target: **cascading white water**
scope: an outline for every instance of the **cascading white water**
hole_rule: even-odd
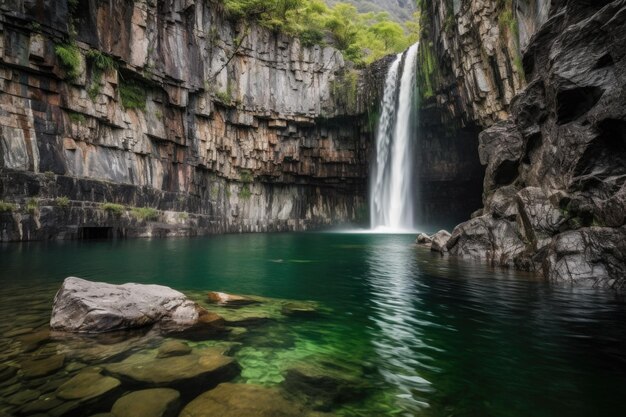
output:
[[[416,108],[415,102],[416,82],[416,73],[418,45],[417,42],[402,54],[398,54],[387,73],[376,140],[376,157],[372,167],[370,183],[370,215],[372,229],[395,231],[410,231],[415,229],[416,215],[414,205],[415,188],[413,184],[414,172],[412,141],[414,132]],[[398,71],[403,61],[402,74],[398,84]]]

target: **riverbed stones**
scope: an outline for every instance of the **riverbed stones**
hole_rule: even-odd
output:
[[[19,414],[24,415],[32,415],[36,413],[43,413],[54,408],[58,407],[63,404],[63,401],[61,400],[53,394],[47,394],[49,395],[44,395],[26,404],[21,408],[19,410]]]
[[[30,389],[26,389],[19,392],[13,395],[6,399],[6,403],[16,406],[20,406],[36,399],[39,397],[40,393],[39,391]]]
[[[189,354],[193,350],[185,343],[180,341],[174,340],[168,340],[163,343],[160,347],[158,351],[157,358],[164,358],[176,356],[181,356]]]
[[[253,304],[259,303],[259,301],[252,298],[240,295],[230,294],[222,292],[218,292],[212,291],[207,294],[209,301],[223,306],[236,307]]]
[[[33,358],[25,359],[20,362],[21,370],[22,368],[23,377],[28,378],[34,378],[46,376],[51,374],[63,367],[65,360],[65,355],[61,354],[59,354],[41,358]]]
[[[315,410],[329,411],[335,405],[362,397],[367,393],[368,389],[367,385],[361,381],[353,370],[347,369],[338,363],[327,361],[319,361],[312,357],[304,361],[294,364],[285,371],[282,385],[286,391],[302,400]]]
[[[123,396],[116,401],[111,410],[112,414],[116,417],[174,417],[178,409],[180,396],[179,392],[175,390],[167,388],[157,388],[135,391]]]
[[[66,400],[76,400],[85,401],[102,396],[113,391],[122,384],[118,379],[108,376],[104,376],[98,372],[88,371],[83,371],[72,378],[60,386],[56,391],[56,396],[61,399]]]
[[[131,384],[138,386],[163,387],[172,387],[186,393],[190,390],[200,389],[203,387],[207,388],[235,377],[240,371],[239,367],[233,358],[222,355],[219,349],[215,348],[197,349],[190,353],[182,356],[158,357],[158,351],[145,351],[134,354],[119,363],[114,363],[103,365],[106,372],[114,375]]]
[[[244,416],[265,417],[290,417],[311,416],[310,412],[300,404],[287,400],[278,389],[249,384],[241,384],[223,383],[213,389],[202,394],[185,406],[179,417],[240,417]]]
[[[185,327],[197,324],[202,309],[183,294],[168,287],[156,285],[130,284],[116,285],[89,281],[74,277],[67,277],[55,297],[50,325],[53,330],[71,332],[94,333],[141,327],[154,324],[158,322],[168,325]]]
[[[296,301],[292,302],[288,302],[284,304],[281,309],[281,314],[288,316],[300,316],[311,315],[317,313],[318,307],[316,303],[308,301]]]

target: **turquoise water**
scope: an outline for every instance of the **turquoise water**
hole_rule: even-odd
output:
[[[331,411],[345,416],[620,416],[624,414],[622,394],[626,392],[626,302],[610,293],[597,290],[552,287],[526,275],[486,267],[479,263],[444,259],[412,244],[412,235],[388,235],[312,233],[229,235],[197,239],[149,240],[18,244],[0,246],[0,277],[4,297],[22,296],[37,287],[57,287],[67,275],[115,283],[134,282],[163,284],[194,295],[210,290],[318,302],[322,311],[317,316],[296,318],[249,329],[234,354],[242,368],[241,381],[269,386],[283,384],[285,363],[315,357],[329,358],[370,387],[367,396],[335,405]],[[8,329],[6,313],[0,321]]]

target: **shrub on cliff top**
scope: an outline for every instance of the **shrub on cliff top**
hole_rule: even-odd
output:
[[[338,49],[342,51],[345,58],[358,64],[371,62],[385,55],[403,50],[418,38],[415,22],[407,22],[404,26],[392,20],[388,13],[359,13],[355,6],[340,2],[331,7],[327,6],[323,0],[224,0],[226,14],[234,19],[254,21],[266,28],[299,37],[305,46],[323,43],[326,38]]]
[[[60,44],[55,47],[55,52],[61,63],[66,72],[66,77],[70,80],[76,79],[80,74],[81,60],[80,51],[76,45],[72,43],[67,44]]]

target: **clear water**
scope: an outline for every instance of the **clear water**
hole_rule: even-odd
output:
[[[191,293],[213,290],[319,302],[323,309],[318,316],[288,319],[251,329],[234,355],[242,367],[241,382],[280,386],[285,364],[303,358],[324,356],[356,372],[352,374],[373,388],[367,397],[337,405],[332,411],[339,416],[624,416],[623,394],[626,390],[626,303],[611,293],[593,290],[552,287],[529,277],[461,261],[447,260],[412,245],[412,235],[381,235],[313,233],[229,235],[187,240],[148,240],[19,244],[0,247],[0,269],[1,295],[0,334],[6,335],[25,316],[32,322],[46,322],[48,311],[34,300],[41,295],[49,301],[64,277],[71,275],[113,283],[134,282],[163,284]]]

